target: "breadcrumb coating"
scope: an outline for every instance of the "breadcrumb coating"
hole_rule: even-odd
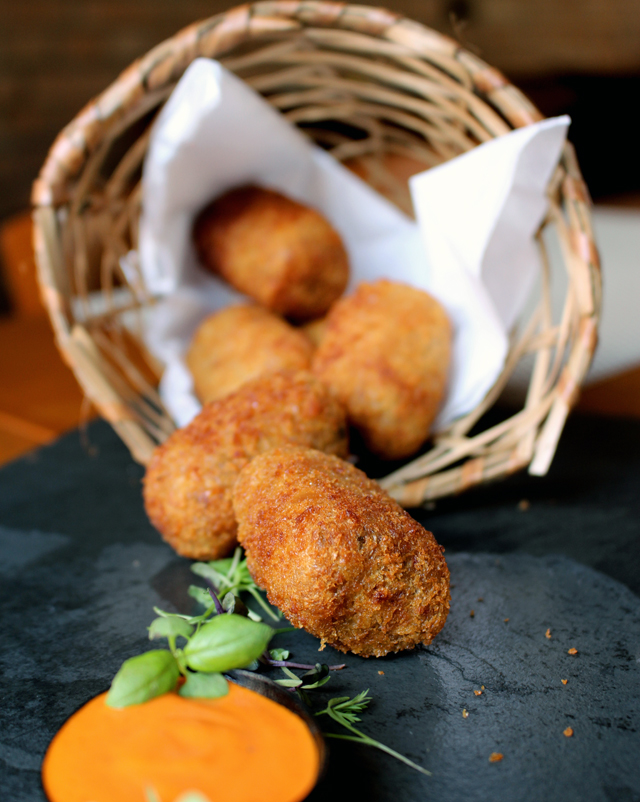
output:
[[[181,555],[203,560],[220,558],[230,553],[236,544],[237,526],[232,505],[232,490],[240,471],[256,455],[284,444],[294,444],[316,448],[328,453],[346,456],[348,449],[344,411],[323,385],[308,372],[270,374],[246,384],[235,393],[205,406],[202,411],[189,425],[174,432],[165,443],[157,447],[147,468],[143,488],[145,508],[150,520],[169,544]]]
[[[201,263],[241,292],[275,312],[296,321],[304,321],[322,316],[330,306],[345,290],[349,275],[348,257],[340,236],[318,212],[279,193],[255,186],[245,186],[233,190],[215,200],[199,213],[194,226],[194,241]]]
[[[425,442],[446,390],[451,348],[451,326],[443,307],[428,293],[407,285],[386,280],[360,284],[353,294],[336,302],[329,312],[322,338],[314,355],[312,365],[314,373],[328,385],[346,407],[349,420],[361,433],[368,448],[383,459],[396,459],[410,456]]]
[[[186,357],[187,365],[193,377],[195,391],[202,404],[216,400],[236,390],[247,382],[263,374],[289,370],[306,370],[310,368],[313,346],[303,332],[290,325],[280,317],[257,305],[232,305],[206,318],[196,331]]]
[[[283,447],[261,454],[244,468],[234,488],[233,501],[238,524],[238,538],[245,550],[249,569],[257,584],[266,590],[269,601],[278,607],[294,625],[303,628],[340,651],[350,651],[363,656],[380,656],[431,642],[444,625],[450,607],[449,573],[441,548],[430,534],[365,474],[347,462],[315,450],[297,447]]]

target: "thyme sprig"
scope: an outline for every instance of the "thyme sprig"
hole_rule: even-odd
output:
[[[329,700],[326,708],[315,713],[315,716],[327,715],[334,721],[353,734],[347,735],[336,733],[324,733],[325,737],[356,742],[370,746],[384,752],[397,759],[424,775],[431,776],[430,772],[396,751],[360,731],[353,725],[361,720],[358,714],[367,708],[371,700],[368,689],[353,697],[335,697]]]

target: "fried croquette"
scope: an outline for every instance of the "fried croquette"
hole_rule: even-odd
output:
[[[199,213],[194,226],[194,241],[200,260],[205,267],[219,275],[235,288],[275,312],[296,321],[303,321],[322,316],[330,306],[345,290],[349,276],[348,258],[340,236],[319,213],[276,192],[254,186],[246,186],[231,191],[215,200]]]
[[[386,280],[360,284],[353,294],[336,302],[329,313],[323,337],[314,355],[312,365],[314,373],[329,386],[346,407],[349,420],[360,432],[368,448],[379,456],[388,459],[407,457],[416,451],[428,437],[431,425],[441,404],[446,388],[451,346],[451,326],[443,307],[426,292],[407,285]]]
[[[156,448],[146,471],[143,492],[146,513],[163,537],[179,554],[196,559],[216,559],[227,555],[235,547],[237,528],[232,506],[232,488],[240,471],[252,458],[264,451],[289,443],[312,447],[341,456],[347,455],[346,421],[343,409],[320,382],[307,372],[269,374],[248,383],[234,393],[218,401],[205,405],[201,413],[187,426],[177,430],[161,445]]]
[[[280,317],[257,305],[238,305],[228,307],[206,318],[196,332],[186,356],[187,365],[193,377],[195,392],[201,402],[206,403],[223,397],[234,391],[247,382],[263,374],[287,370],[309,370],[314,347],[304,333],[290,325]]]
[[[318,347],[324,335],[326,324],[326,317],[322,317],[308,322],[301,327],[300,330],[306,337],[312,345],[314,349]]]
[[[280,447],[257,457],[242,470],[234,489],[233,502],[238,524],[238,540],[245,549],[249,569],[256,583],[266,590],[269,601],[278,607],[295,626],[303,628],[334,648],[365,656],[380,656],[430,642],[444,625],[450,604],[449,573],[441,548],[430,534],[365,474],[346,461],[307,448]]]

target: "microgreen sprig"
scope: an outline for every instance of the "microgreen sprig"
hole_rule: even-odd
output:
[[[326,708],[315,713],[316,716],[327,715],[338,724],[350,731],[353,735],[347,735],[335,733],[324,733],[325,737],[362,743],[378,749],[401,761],[424,775],[431,776],[431,772],[416,764],[408,758],[383,744],[371,738],[357,729],[353,725],[361,720],[357,714],[367,708],[371,700],[368,689],[353,698],[345,697],[335,697],[329,700]]]
[[[230,593],[236,596],[243,592],[249,593],[266,614],[274,620],[280,620],[281,616],[273,611],[265,601],[249,572],[246,558],[242,559],[242,548],[236,547],[233,557],[207,562],[196,562],[191,566],[191,570],[208,581],[212,590],[218,597]],[[191,585],[188,593],[198,601],[207,605],[206,590],[197,586]]]

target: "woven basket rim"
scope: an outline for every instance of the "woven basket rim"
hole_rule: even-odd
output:
[[[34,240],[41,289],[61,351],[90,399],[113,425],[139,461],[147,462],[154,442],[136,420],[114,384],[99,344],[74,316],[64,240],[65,228],[60,211],[77,220],[81,216],[86,190],[95,178],[102,151],[146,109],[151,111],[164,101],[188,64],[198,55],[227,56],[242,45],[306,36],[312,44],[329,49],[347,37],[353,52],[359,56],[373,50],[416,69],[418,64],[426,77],[437,71],[445,90],[459,93],[488,138],[542,119],[542,115],[501,73],[445,35],[386,9],[317,0],[267,0],[240,6],[184,28],[125,69],[118,79],[86,106],[58,135],[33,186]],[[548,193],[555,198],[548,217],[562,234],[563,256],[572,286],[571,320],[560,323],[558,337],[568,350],[564,360],[538,357],[543,350],[549,351],[550,326],[538,334],[537,362],[525,408],[506,422],[470,445],[469,425],[455,422],[430,452],[380,481],[382,485],[407,507],[505,476],[528,465],[531,473],[542,474],[548,469],[565,421],[592,358],[597,339],[601,286],[599,260],[589,218],[589,198],[571,146],[567,144]],[[471,417],[475,422],[497,397],[501,379]],[[513,348],[510,358],[527,348],[537,339]],[[544,385],[551,369],[557,382],[551,387]]]

